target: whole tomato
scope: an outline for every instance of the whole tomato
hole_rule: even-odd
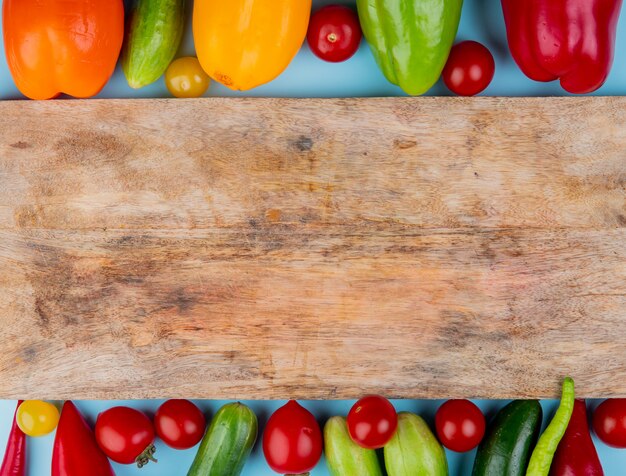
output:
[[[353,441],[362,447],[369,449],[375,449],[382,448],[393,436],[397,428],[398,419],[396,411],[391,402],[382,396],[372,395],[361,398],[356,402],[350,411],[347,417],[348,430]]]
[[[15,417],[16,423],[23,433],[31,437],[39,437],[51,433],[57,427],[60,416],[58,409],[51,403],[39,400],[27,400],[19,405]]]
[[[495,61],[490,51],[480,43],[473,41],[465,41],[455,45],[452,49],[442,75],[445,84],[453,93],[463,96],[472,96],[478,94],[488,87],[493,79],[495,72]]]
[[[104,411],[98,416],[95,427],[95,434],[98,445],[109,458],[116,462],[123,464],[136,463],[140,468],[150,461],[157,462],[153,457],[155,450],[153,443],[155,436],[153,425],[149,418],[143,413],[133,408],[118,406]]]
[[[165,79],[166,87],[174,97],[181,98],[195,98],[200,97],[206,92],[210,85],[210,79],[201,66],[197,58],[193,57],[183,57],[175,60],[170,64],[165,73]]]
[[[321,430],[314,416],[294,400],[290,400],[287,404],[278,409],[268,420],[263,436],[263,451],[266,459],[271,469],[278,473],[295,475],[309,472],[315,467],[321,458],[323,445]]]
[[[351,8],[341,5],[329,5],[318,10],[311,17],[307,34],[307,41],[312,52],[321,59],[330,62],[342,62],[353,56],[358,49],[362,38],[362,33],[358,16]]]
[[[447,448],[456,452],[466,452],[476,447],[481,441],[484,435],[486,424],[484,416],[480,409],[473,403],[468,400],[449,400],[437,409],[435,417],[436,432],[441,443]]]
[[[167,401],[160,406],[157,411],[154,418],[154,424],[157,435],[170,447],[181,450],[190,448],[196,445],[203,437],[206,426],[206,420],[203,414],[198,407],[188,400],[173,399]]]
[[[612,447],[619,448],[626,448],[626,399],[608,399],[601,403],[596,409],[593,415],[593,427],[596,434],[602,442]]]

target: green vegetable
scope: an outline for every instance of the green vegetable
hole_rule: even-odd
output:
[[[570,377],[566,377],[563,383],[561,401],[556,413],[548,426],[540,438],[532,454],[526,474],[528,476],[548,476],[553,458],[559,443],[566,431],[574,409],[575,399],[575,394],[574,381]]]
[[[375,451],[363,448],[353,442],[349,434],[345,417],[336,416],[330,418],[326,423],[324,427],[324,450],[329,471],[332,476],[382,476],[382,471]]]
[[[245,405],[240,403],[230,403],[222,407],[214,417],[202,441],[199,449],[187,476],[239,476],[256,440],[258,428],[257,418],[253,411]]]
[[[179,47],[182,38],[184,27],[184,0],[137,0],[137,4],[131,13],[130,24],[122,56],[122,66],[129,85],[133,88],[140,88],[152,83],[161,77],[173,59]]]
[[[447,462],[444,449],[437,440],[424,420],[415,414],[401,411],[398,415],[398,427],[396,433],[384,448],[384,458],[388,476],[448,476]]]
[[[447,60],[457,32],[462,8],[463,0],[357,0],[357,7],[363,32],[379,66],[388,80],[399,86],[410,95],[421,95],[430,89],[439,78]]]
[[[517,400],[510,403],[500,410],[490,425],[485,436],[478,449],[473,468],[472,476],[524,476],[532,450],[538,439],[541,427],[543,413],[540,403],[536,400]]]

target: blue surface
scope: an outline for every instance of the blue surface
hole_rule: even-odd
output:
[[[305,46],[286,72],[272,83],[245,93],[235,93],[220,85],[213,84],[207,95],[220,96],[245,95],[254,96],[310,97],[387,96],[403,95],[400,90],[386,81],[376,66],[367,47],[364,43],[359,52],[348,62],[341,64],[327,64],[316,59]],[[508,54],[499,0],[466,0],[458,39],[474,39],[482,42],[494,52],[497,66],[494,82],[484,94],[498,96],[545,96],[565,94],[557,83],[545,84],[532,82],[521,74]],[[195,454],[195,449],[180,452],[169,449],[161,442],[157,442],[159,463],[139,470],[132,466],[114,465],[117,475],[171,476],[184,475]],[[616,59],[612,74],[604,87],[595,94],[605,95],[626,95],[626,13],[621,20]],[[128,87],[119,69],[99,97],[169,97],[162,80],[137,92]],[[46,437],[28,440],[30,476],[49,476],[53,434]],[[623,476],[626,472],[626,450],[616,450],[595,442],[607,476]],[[152,414],[162,401],[136,401],[132,402],[77,402],[79,407],[92,423],[100,411],[116,404],[127,404]],[[303,402],[323,422],[328,416],[347,413],[353,402]],[[397,409],[417,412],[432,422],[435,410],[442,401],[394,401]],[[451,476],[470,475],[474,456],[473,452],[463,455],[448,453]],[[0,454],[5,445],[16,402],[0,401]],[[22,97],[13,84],[6,66],[4,55],[0,55],[0,98],[12,99]],[[272,474],[264,462],[258,443],[244,472],[244,476],[262,476]],[[285,402],[258,402],[247,402],[257,413],[262,425],[272,411]],[[479,404],[489,417],[506,402],[482,400]],[[210,417],[223,402],[202,401],[197,403]],[[189,28],[180,55],[192,55],[194,50]],[[556,402],[543,402],[546,416],[552,415]],[[449,94],[439,83],[430,93],[434,95]],[[327,475],[323,461],[312,474],[318,476]],[[354,3],[349,1],[335,1],[314,1],[316,6],[332,3]]]
[[[141,475],[146,476],[185,476],[198,448],[182,451],[171,450],[162,441],[156,441],[158,464],[149,463],[146,467],[139,469],[132,465],[123,465],[113,464],[117,476]],[[28,438],[29,476],[45,476],[50,474],[50,466],[54,434],[39,438]],[[141,410],[152,416],[163,400],[155,401],[75,402],[92,425],[100,411],[115,405],[128,405]],[[611,449],[594,438],[606,476],[623,476],[626,472],[626,450]],[[311,401],[301,403],[316,415],[321,426],[330,415],[346,415],[354,401]],[[418,401],[405,400],[393,402],[398,411],[413,411],[424,417],[432,426],[436,409],[444,401]],[[450,476],[470,476],[476,450],[462,454],[446,451],[450,470]],[[242,476],[269,476],[274,474],[264,462],[259,438]],[[16,402],[0,401],[0,448],[4,448]],[[244,401],[258,414],[261,429],[271,413],[285,402]],[[489,420],[506,401],[484,401],[476,401]],[[195,401],[209,419],[225,401]],[[559,402],[553,401],[543,401],[544,419],[551,418]],[[311,475],[316,476],[328,476],[325,461],[321,461]],[[596,406],[600,401],[591,401],[589,405],[590,409]]]
[[[211,96],[235,96],[320,97],[385,96],[404,95],[399,88],[388,83],[376,66],[367,45],[363,42],[359,52],[345,63],[333,64],[323,62],[314,57],[306,45],[287,70],[273,82],[247,92],[234,92],[214,82],[207,94]],[[504,23],[499,0],[465,0],[462,18],[458,36],[459,40],[472,39],[484,43],[493,52],[496,62],[496,73],[493,84],[482,94],[496,96],[537,96],[566,95],[557,82],[547,84],[534,82],[528,79],[518,70],[508,52]],[[616,60],[612,73],[604,87],[594,94],[601,95],[626,95],[626,14],[621,17]],[[170,97],[162,80],[138,91],[130,89],[119,69],[99,96],[104,98],[139,97]],[[13,84],[7,69],[4,56],[0,54],[0,98],[17,98],[22,97]],[[179,55],[195,55],[190,26]],[[319,6],[333,3],[354,4],[355,0],[314,0],[314,5]],[[444,85],[438,83],[430,92],[431,96],[449,94]]]

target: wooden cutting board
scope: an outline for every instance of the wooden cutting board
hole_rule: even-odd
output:
[[[108,100],[104,101],[0,102],[0,398],[345,398],[373,392],[393,397],[556,397],[563,375],[574,376],[580,396],[626,396],[626,98],[458,99],[451,98],[330,100],[312,99]]]

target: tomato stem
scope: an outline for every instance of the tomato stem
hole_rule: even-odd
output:
[[[154,444],[150,444],[135,460],[138,468],[141,468],[147,464],[151,461],[157,464],[158,460],[153,457],[156,451]]]

